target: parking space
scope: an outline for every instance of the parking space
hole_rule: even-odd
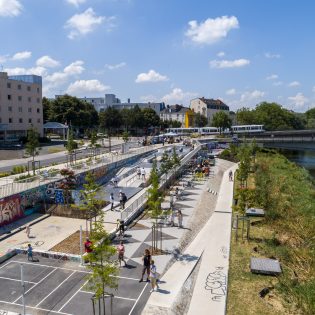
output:
[[[85,267],[81,267],[74,263],[55,260],[55,259],[40,258],[40,262],[27,262],[25,255],[17,255],[1,265],[0,266],[0,310],[18,312],[22,311],[21,265],[23,265],[23,272],[25,284],[25,302],[27,314],[42,315],[51,314],[55,315],[60,314],[67,315],[71,314],[76,315],[84,315],[93,314],[93,292],[90,291],[89,284],[89,279],[90,273]],[[108,296],[106,299],[106,314],[111,314],[110,309],[113,309],[112,315],[127,314],[140,314],[142,308],[149,295],[148,283],[139,283],[138,279],[126,276],[118,277],[118,289],[110,291],[114,296],[111,300]],[[98,300],[94,304],[98,315]]]

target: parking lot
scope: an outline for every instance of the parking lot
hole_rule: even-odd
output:
[[[68,315],[84,315],[93,314],[93,305],[92,301],[93,293],[89,291],[89,284],[88,286],[90,272],[84,267],[80,267],[78,263],[59,261],[54,259],[40,258],[40,262],[28,262],[26,256],[22,255],[17,255],[0,265],[0,310],[22,313],[21,263],[23,265],[25,288],[25,294],[26,314],[39,315],[44,315],[48,314],[55,315],[59,314]],[[140,314],[143,307],[149,295],[148,283],[139,283],[138,278],[134,278],[126,276],[118,276],[118,289],[110,292],[114,294],[112,301],[112,314],[118,315],[133,314]],[[121,274],[129,274],[131,272],[139,275],[141,266],[133,266],[131,271],[127,269]],[[106,314],[111,314],[111,307],[110,298],[106,298]],[[94,303],[98,315],[98,303]]]

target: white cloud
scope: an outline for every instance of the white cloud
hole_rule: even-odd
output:
[[[9,17],[11,17],[18,16],[21,12],[23,8],[22,4],[17,0],[0,0],[0,16]]]
[[[188,23],[189,27],[185,34],[191,41],[197,44],[212,44],[227,36],[227,35],[230,30],[239,28],[239,24],[238,19],[234,16],[229,17],[227,16],[221,16],[223,17],[218,17],[214,19],[209,18],[199,24],[196,20],[193,20]]]
[[[300,92],[298,93],[294,96],[288,97],[288,99],[292,105],[294,105],[296,107],[300,108],[304,106],[309,100]]]
[[[136,79],[135,81],[136,83],[153,82],[167,81],[169,80],[167,76],[159,74],[159,73],[154,70],[149,70],[148,73],[142,73],[138,74]]]
[[[266,58],[271,59],[278,59],[282,56],[279,54],[273,54],[269,52],[267,52],[264,54]]]
[[[68,74],[69,75],[80,74],[86,69],[83,66],[84,62],[80,60],[79,60],[72,63],[66,67],[64,69],[64,73]]]
[[[291,87],[295,87],[300,86],[300,82],[296,81],[293,81],[289,83],[288,86]]]
[[[222,52],[217,53],[217,57],[220,57],[221,58],[225,56],[225,52],[221,51]]]
[[[146,102],[158,102],[160,101],[156,96],[152,95],[144,95],[146,96],[141,96],[140,99],[141,101]]]
[[[213,68],[236,68],[245,66],[250,64],[250,60],[246,59],[238,59],[234,60],[213,60],[209,62],[210,67]]]
[[[228,95],[235,95],[236,93],[236,89],[234,88],[227,90],[226,93]]]
[[[33,54],[29,51],[22,51],[24,52],[19,52],[13,55],[12,60],[24,60],[30,58],[32,55]]]
[[[22,67],[10,68],[5,68],[4,71],[8,73],[10,75],[23,75],[32,74],[36,75],[43,76],[47,75],[47,69],[43,67],[37,66],[38,67],[34,67],[27,69]]]
[[[83,36],[94,31],[98,26],[105,22],[107,23],[107,29],[110,30],[114,27],[114,23],[115,17],[97,16],[92,8],[88,8],[87,10],[80,14],[75,14],[66,22],[65,27],[70,29],[70,33],[68,35],[69,39],[74,39],[78,37]]]
[[[277,81],[273,83],[273,86],[279,86],[283,85],[283,82],[281,81]]]
[[[113,65],[107,64],[104,66],[110,70],[115,70],[126,66],[127,65],[126,62],[120,62],[122,63],[115,64]]]
[[[273,74],[268,76],[267,75],[266,80],[273,80],[278,79],[278,75],[277,74]]]
[[[79,5],[84,3],[87,1],[85,0],[65,0],[70,4],[76,6],[74,7],[79,7]]]
[[[0,55],[0,64],[5,63],[8,59],[8,55]]]
[[[188,92],[184,92],[181,88],[175,88],[169,93],[162,97],[162,100],[167,103],[173,103],[171,102],[177,103],[181,102],[181,103],[185,102],[189,103],[190,99],[197,96],[197,93]]]
[[[253,90],[255,91],[248,91],[242,94],[241,97],[240,101],[242,104],[243,105],[247,105],[252,102],[254,101],[256,102],[260,100],[265,96],[265,92],[257,90]],[[252,105],[254,104],[249,104]]]
[[[60,65],[60,62],[54,59],[47,55],[45,55],[38,59],[37,58],[36,65],[39,66],[40,66],[48,68],[52,68],[56,67]]]
[[[93,95],[105,92],[106,90],[110,89],[110,87],[103,84],[98,80],[77,80],[69,85],[68,89],[66,91],[67,94],[79,96],[84,96],[93,94]]]

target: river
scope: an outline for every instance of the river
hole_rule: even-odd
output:
[[[308,170],[313,178],[315,178],[315,151],[308,151],[288,150],[282,149],[281,148],[280,153],[287,157],[290,161],[294,162],[298,165]]]

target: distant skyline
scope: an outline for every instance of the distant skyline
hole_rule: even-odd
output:
[[[299,112],[315,107],[315,52],[314,21],[315,5],[312,1],[274,0],[256,1],[234,0],[210,1],[158,0],[0,0],[0,70],[13,74],[35,74],[43,76],[43,95],[49,97],[66,93],[80,97],[97,97],[109,93],[116,94],[123,102],[130,98],[132,102],[163,101],[169,104],[179,103],[189,107],[189,100],[196,97],[219,98],[234,110],[244,106],[252,108],[261,101],[274,101],[289,109]]]

